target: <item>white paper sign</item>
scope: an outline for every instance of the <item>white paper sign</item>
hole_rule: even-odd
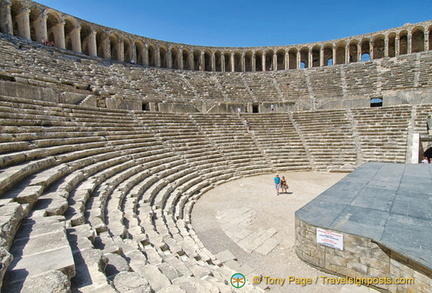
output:
[[[336,233],[331,231],[318,228],[317,229],[317,243],[323,245],[337,249],[342,250],[343,250],[343,234]]]

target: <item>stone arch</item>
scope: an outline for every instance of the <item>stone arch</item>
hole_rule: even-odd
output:
[[[242,72],[242,52],[238,51],[235,51],[234,54],[234,71],[237,72]]]
[[[255,61],[256,71],[261,71],[259,72],[263,71],[263,65],[262,67],[263,61],[263,52],[260,50],[259,50],[255,52]]]
[[[30,8],[23,5],[24,4],[20,1],[12,1],[12,4],[10,9],[12,20],[12,31],[14,36],[17,36],[25,38],[25,32],[28,28],[25,27],[25,23],[22,18],[22,14],[26,13],[25,10]]]
[[[220,51],[216,51],[214,54],[215,62],[215,68],[214,70],[218,72],[221,72],[222,70],[222,55]]]
[[[329,66],[334,64],[333,55],[333,44],[328,43],[328,44],[325,45],[323,49],[323,56],[324,66]]]
[[[123,61],[126,62],[131,62],[132,60],[135,62],[137,61],[135,60],[134,59],[134,55],[132,43],[131,39],[127,37],[123,39],[123,57],[124,55]]]
[[[190,53],[189,49],[185,48],[184,48],[182,53],[183,69],[190,70],[192,70],[192,66],[190,60],[191,53]]]
[[[205,68],[201,67],[201,51],[200,51],[196,49],[196,50],[193,51],[193,69],[198,71],[199,70],[203,69]]]
[[[361,61],[367,61],[371,60],[370,42],[370,39],[366,38],[361,41]]]
[[[346,43],[345,41],[341,41],[336,44],[336,48],[334,64],[345,64],[346,62]]]
[[[349,58],[348,62],[350,63],[354,62],[358,62],[359,61],[358,58],[359,55],[358,48],[359,41],[357,40],[351,40],[348,47],[349,52],[348,53]]]
[[[396,33],[393,32],[388,35],[387,56],[389,57],[395,57],[396,55]]]
[[[89,56],[91,55],[91,46],[93,46],[89,43],[93,40],[91,39],[92,35],[92,29],[85,23],[81,25],[80,37],[81,39],[81,52]]]
[[[312,58],[312,62],[311,66],[314,67],[320,67],[321,53],[321,47],[318,45],[314,45],[311,50]]]
[[[204,53],[204,70],[207,71],[212,71],[212,52],[209,50],[205,50]]]
[[[180,62],[181,58],[180,54],[180,50],[177,46],[173,46],[170,50],[171,58],[171,68],[176,69],[180,69]]]
[[[380,59],[384,57],[385,47],[385,39],[384,35],[380,34],[378,34],[372,39],[373,59]]]
[[[160,45],[159,48],[159,67],[162,68],[168,68],[168,62],[167,58],[168,50],[164,45]]]
[[[425,39],[424,28],[422,27],[417,27],[412,30],[411,46],[411,50],[413,53],[426,51],[424,46],[425,44]]]
[[[400,55],[407,54],[408,52],[408,32],[405,30],[404,30],[399,33],[399,53]]]
[[[270,71],[274,70],[273,65],[274,51],[271,49],[267,49],[265,53],[265,71]]]
[[[101,57],[102,58],[108,58],[109,56],[108,48],[106,47],[107,39],[107,33],[100,29],[97,29],[96,34],[97,52],[97,56]]]
[[[156,47],[153,43],[149,43],[148,46],[147,50],[148,62],[148,66],[152,67],[156,67]]]
[[[231,53],[232,52],[228,51],[224,53],[225,65],[225,72],[230,72],[232,71],[231,62]]]
[[[61,26],[62,20],[61,16],[58,12],[51,9],[47,9],[46,11],[47,17],[46,21],[47,35],[47,40],[50,42],[54,43],[54,46],[59,47],[62,42],[62,38],[61,34],[64,33],[62,25]]]
[[[300,50],[300,68],[309,68],[309,48],[307,47],[302,47]]]
[[[276,70],[285,70],[285,65],[286,51],[284,49],[280,49],[276,52],[277,60],[277,66]]]
[[[298,50],[296,48],[292,48],[288,51],[288,55],[289,69],[297,69],[297,58]]]
[[[145,47],[144,43],[140,40],[136,40],[134,41],[135,47],[136,54],[135,52],[136,59],[135,62],[140,65],[145,65],[145,59],[144,57]]]
[[[110,59],[118,61],[120,60],[119,43],[120,41],[118,35],[115,33],[111,33],[109,37]]]
[[[253,57],[252,51],[248,50],[249,51],[246,51],[244,56],[245,70],[247,72],[252,72],[253,70],[253,65],[252,61]]]
[[[76,29],[80,27],[76,19],[70,16],[66,16],[65,19],[64,33],[65,37],[65,49],[73,51],[78,51],[78,46],[76,36],[73,35]]]
[[[428,31],[429,32],[428,35],[429,42],[429,46],[428,50],[432,50],[432,26],[429,26]]]

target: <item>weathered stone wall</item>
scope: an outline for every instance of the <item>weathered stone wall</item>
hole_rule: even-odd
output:
[[[316,231],[317,227],[304,222],[297,218],[295,219],[296,231],[296,240],[295,249],[299,258],[312,265],[322,270],[341,276],[345,276],[353,278],[367,278],[366,281],[372,282],[372,286],[392,292],[431,292],[432,271],[393,251],[369,239],[350,234],[338,232],[343,235],[344,249],[340,250],[318,244]],[[404,282],[407,284],[394,284],[397,282]]]

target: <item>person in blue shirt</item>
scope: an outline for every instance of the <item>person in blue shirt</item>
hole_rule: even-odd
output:
[[[276,176],[274,178],[275,187],[277,192],[277,195],[279,195],[279,191],[281,187],[281,180],[278,174],[276,174]]]

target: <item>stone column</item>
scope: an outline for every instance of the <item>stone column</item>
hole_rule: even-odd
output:
[[[103,55],[102,57],[106,59],[111,59],[111,44],[110,40],[108,36],[106,36],[106,37],[103,41]]]
[[[205,71],[206,70],[205,67],[205,52],[203,51],[201,51],[200,56],[200,65],[201,71]]]
[[[123,62],[125,61],[124,46],[124,39],[122,38],[120,38],[117,45],[117,60]]]
[[[424,51],[428,51],[429,49],[429,41],[430,43],[429,36],[429,32],[426,30],[424,33]]]
[[[333,45],[332,50],[332,65],[336,65],[337,64],[336,59],[336,46]]]
[[[308,52],[308,68],[312,68],[313,66],[313,52],[314,51],[310,50]]]
[[[243,50],[241,57],[241,71],[244,72],[246,71],[245,53]]]
[[[39,16],[37,20],[34,23],[35,31],[37,40],[39,43],[42,39],[46,40],[48,39],[47,32],[47,27],[46,23],[48,15],[47,14],[46,10],[44,10]]]
[[[132,50],[132,54],[130,54],[131,61],[133,60],[136,65],[138,62],[137,57],[138,53],[137,55],[137,48],[135,44],[135,42],[132,42],[130,46],[130,50]]]
[[[149,47],[147,43],[144,45],[143,60],[143,65],[145,66],[149,66],[149,60],[148,51]]]
[[[31,39],[30,26],[30,9],[26,8],[22,10],[22,11],[18,16],[17,14],[16,18],[18,25],[18,32],[19,36],[25,38],[29,40]]]
[[[278,62],[277,58],[277,54],[275,54],[274,53],[272,62],[273,64],[273,71],[277,71],[277,66]]]
[[[374,50],[372,40],[370,40],[369,43],[369,50],[370,60],[373,60],[374,58]]]
[[[10,0],[4,0],[0,2],[1,7],[0,8],[1,13],[0,18],[0,32],[11,35],[13,35],[13,25],[11,12],[11,8],[12,4]]]
[[[251,68],[252,66],[251,70],[252,72],[256,72],[256,54],[254,50],[252,53]]]
[[[266,53],[264,50],[262,57],[262,71],[265,72],[266,70]]]
[[[160,50],[159,46],[157,46],[155,52],[155,66],[160,68],[161,66]]]
[[[361,60],[362,53],[361,42],[360,42],[358,43],[357,44],[357,62],[360,62]]]
[[[73,51],[81,53],[82,52],[81,35],[81,27],[78,25],[76,25],[74,29],[71,31],[70,35],[72,43],[72,49]]]
[[[388,36],[386,36],[384,40],[384,57],[388,57],[389,53],[388,55],[389,49],[389,45]]]
[[[225,63],[225,57],[224,53],[221,53],[221,72],[226,72]]]
[[[412,52],[412,36],[411,32],[408,32],[407,39],[407,54],[411,54]]]
[[[395,56],[399,56],[400,54],[400,37],[398,34],[395,39]]]
[[[347,43],[345,49],[345,64],[349,64],[350,62],[350,45],[351,44]]]
[[[65,22],[63,19],[61,22],[54,27],[53,26],[53,30],[55,38],[55,46],[58,48],[65,49],[65,36],[64,32]]]
[[[179,51],[179,65],[178,63],[179,69],[183,70],[184,69],[183,54],[183,48],[180,48]]]
[[[88,48],[90,56],[97,56],[97,50],[96,31],[91,31],[90,35],[88,37]]]
[[[285,56],[285,63],[284,61],[285,70],[288,70],[289,68],[289,53],[290,52],[286,51]]]
[[[212,50],[211,52],[211,71],[216,71],[216,57],[214,52]]]
[[[172,48],[171,45],[168,49],[167,54],[167,58],[166,56],[167,62],[167,68],[171,69],[173,68],[172,59]]]
[[[324,67],[325,66],[324,63],[324,54],[325,48],[322,46],[321,45],[320,52],[320,67]]]
[[[235,72],[235,65],[234,52],[231,52],[230,58],[231,68],[231,72]]]

